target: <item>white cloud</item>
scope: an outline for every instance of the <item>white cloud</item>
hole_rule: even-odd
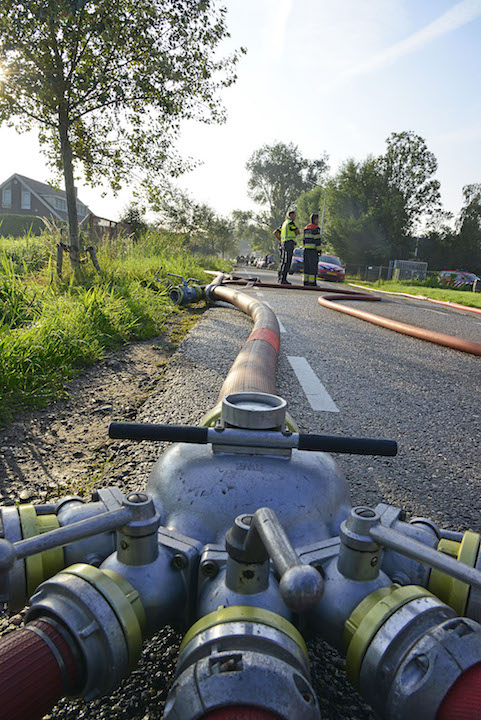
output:
[[[481,0],[463,0],[455,5],[438,18],[422,29],[414,33],[405,39],[377,53],[369,59],[341,72],[333,82],[331,86],[337,86],[340,81],[367,74],[386,67],[396,62],[399,58],[417,51],[439,37],[450,33],[474,20],[481,15]]]
[[[281,56],[286,42],[289,17],[293,8],[293,4],[294,0],[274,0],[274,16],[272,22],[268,27],[270,39],[268,53],[272,58]]]

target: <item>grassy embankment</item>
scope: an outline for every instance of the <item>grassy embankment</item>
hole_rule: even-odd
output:
[[[413,295],[420,295],[438,300],[447,301],[472,307],[481,308],[481,293],[476,293],[471,290],[459,290],[448,288],[439,288],[423,285],[422,283],[408,284],[404,284],[393,281],[387,281],[367,282],[354,279],[353,283],[375,290],[381,290],[399,293],[407,293]],[[348,284],[351,281],[347,279]]]
[[[130,341],[149,338],[166,332],[169,343],[178,344],[198,316],[199,308],[179,308],[168,299],[167,283],[155,281],[155,276],[160,267],[159,278],[164,279],[170,273],[197,278],[204,284],[212,280],[202,269],[230,269],[227,264],[214,257],[196,256],[179,246],[179,241],[165,234],[152,232],[134,244],[131,240],[120,240],[115,245],[103,244],[97,251],[102,274],[98,276],[90,263],[84,263],[82,283],[73,283],[67,258],[62,281],[55,276],[56,236],[46,234],[40,237],[0,238],[0,425],[5,424],[20,410],[43,406],[64,392],[64,384],[84,367],[97,362],[110,350]]]

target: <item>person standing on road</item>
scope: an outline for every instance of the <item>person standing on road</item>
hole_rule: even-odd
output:
[[[281,252],[280,265],[278,275],[278,282],[281,284],[285,284],[290,285],[291,283],[287,281],[287,276],[291,263],[293,251],[296,244],[295,238],[300,232],[295,224],[296,212],[293,210],[286,215],[286,219],[281,228]]]
[[[317,286],[318,261],[319,253],[321,249],[321,240],[319,222],[319,215],[315,213],[310,216],[310,223],[305,226],[303,240],[304,244],[303,261],[304,267],[303,282],[304,286]]]

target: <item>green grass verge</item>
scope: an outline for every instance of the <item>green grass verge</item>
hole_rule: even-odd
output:
[[[81,282],[74,283],[67,266],[64,279],[58,281],[53,272],[56,242],[53,237],[47,245],[41,238],[38,244],[24,238],[6,243],[0,252],[0,425],[6,423],[20,410],[43,406],[63,393],[65,382],[76,375],[79,370],[100,360],[108,352],[127,342],[154,337],[169,329],[169,343],[178,344],[192,324],[193,313],[172,303],[168,296],[169,280],[168,273],[198,278],[203,285],[212,280],[203,272],[204,268],[229,270],[228,266],[217,258],[197,257],[175,244],[167,235],[152,234],[135,244],[128,240],[98,248],[98,255],[103,274],[97,275],[90,264],[84,263]],[[26,263],[25,258],[29,242],[36,259],[38,249],[43,248],[42,263]],[[177,285],[179,279],[170,278]]]
[[[470,290],[455,290],[429,287],[388,281],[374,282],[375,283],[355,280],[355,284],[371,288],[375,290],[385,290],[390,292],[405,293],[416,295],[420,295],[438,300],[447,301],[464,305],[471,307],[481,308],[481,293],[475,293]],[[348,278],[347,282],[350,282]]]

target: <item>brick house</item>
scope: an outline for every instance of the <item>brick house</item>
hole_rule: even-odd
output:
[[[56,190],[47,184],[37,181],[15,173],[0,185],[0,215],[10,214],[46,217],[50,219],[63,222],[67,222],[67,214],[66,193],[62,190]],[[80,224],[90,213],[89,208],[77,199],[78,220]]]

